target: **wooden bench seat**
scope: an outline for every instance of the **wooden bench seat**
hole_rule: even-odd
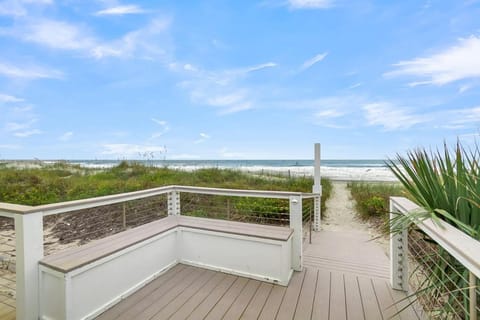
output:
[[[293,272],[292,263],[292,246],[293,230],[288,228],[183,216],[170,216],[165,218],[100,239],[78,247],[68,249],[46,257],[40,261],[40,311],[42,319],[89,319],[94,317],[134,292],[177,264],[181,263],[280,284],[287,286]]]
[[[274,226],[262,225],[213,219],[183,216],[170,216],[165,218],[109,236],[102,239],[93,241],[85,245],[65,250],[46,257],[40,261],[40,264],[60,272],[67,273],[115,253],[160,234],[178,227],[182,227],[254,237],[273,240],[286,241],[292,236],[294,230],[287,228]]]

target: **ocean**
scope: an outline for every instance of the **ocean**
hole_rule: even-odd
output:
[[[203,168],[211,168],[232,169],[246,172],[262,174],[281,174],[295,176],[313,176],[313,160],[304,160],[301,159],[297,160],[134,160],[149,166],[167,167],[174,169],[190,171]],[[389,181],[396,181],[395,177],[390,171],[386,165],[384,160],[321,160],[321,173],[323,177],[327,177],[334,180],[342,180]],[[115,166],[119,164],[121,160],[69,160],[70,163],[90,168],[107,168]]]

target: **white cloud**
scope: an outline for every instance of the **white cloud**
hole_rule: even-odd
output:
[[[49,5],[54,2],[51,0],[5,0],[0,2],[0,16],[9,16],[18,17],[27,15],[28,8],[24,4],[33,5]]]
[[[370,103],[363,106],[363,109],[365,113],[365,117],[369,125],[374,126],[381,126],[387,131],[403,129],[407,129],[417,124],[426,122],[425,116],[416,115],[403,108],[398,107],[388,102],[377,102],[375,103]]]
[[[170,63],[169,68],[174,72],[183,73],[188,79],[180,83],[181,87],[189,91],[190,96],[193,102],[199,104],[218,108],[218,113],[223,115],[247,110],[254,108],[254,99],[252,90],[246,88],[240,84],[241,80],[247,77],[252,73],[268,68],[272,68],[278,65],[274,61],[246,67],[215,71],[208,71],[189,64]]]
[[[195,144],[199,144],[204,142],[209,139],[210,139],[210,135],[209,135],[205,133],[201,133],[199,134],[200,138],[198,140],[194,141]]]
[[[99,39],[86,27],[68,22],[48,19],[32,20],[26,20],[21,24],[9,29],[5,28],[0,30],[3,35],[7,35],[50,48],[60,50],[65,50],[81,52],[87,56],[99,59],[110,57],[119,57],[126,58],[136,56],[153,59],[152,57],[164,56],[168,54],[168,40],[157,38],[167,30],[170,24],[170,19],[164,19],[158,18],[152,20],[144,27],[127,33],[123,36],[117,39],[109,40],[103,40]],[[161,47],[160,43],[166,47]]]
[[[167,122],[163,120],[159,120],[155,118],[150,119],[161,127],[161,130],[159,131],[154,132],[151,136],[151,139],[159,138],[169,131],[170,131],[170,128]]]
[[[310,68],[311,67],[315,64],[323,60],[329,54],[326,52],[322,53],[320,53],[304,62],[301,68],[301,70],[305,70]]]
[[[361,86],[364,84],[361,82],[357,83],[356,83],[348,87],[348,89],[353,89]]]
[[[26,66],[18,67],[13,65],[0,62],[0,75],[12,78],[20,78],[33,80],[34,79],[50,78],[57,79],[62,79],[64,75],[60,71],[52,69],[47,69],[42,67],[34,66]]]
[[[16,145],[8,144],[0,144],[0,149],[12,149],[12,150],[16,149],[20,149],[20,146]]]
[[[64,141],[64,142],[68,141],[72,138],[73,134],[73,132],[69,131],[70,132],[66,132],[63,134],[58,138],[60,141]]]
[[[24,101],[23,99],[19,98],[16,97],[11,95],[3,94],[0,93],[0,103],[5,103],[20,102]]]
[[[295,9],[326,9],[334,6],[335,2],[334,0],[288,0],[288,4],[290,8]]]
[[[102,154],[106,155],[127,156],[141,156],[146,153],[152,154],[161,154],[166,152],[165,147],[161,146],[150,145],[128,144],[104,144]]]
[[[19,131],[15,132],[14,135],[14,136],[22,138],[29,137],[33,135],[36,135],[44,133],[41,130],[37,129],[31,129],[33,130]]]
[[[480,77],[480,41],[480,37],[472,36],[459,40],[457,44],[440,52],[427,57],[419,58],[415,58],[411,60],[401,61],[394,65],[397,69],[383,74],[387,77],[392,77],[404,75],[419,77],[426,80],[415,81],[409,84],[413,86],[425,84],[443,85],[463,79],[476,78]]]
[[[136,5],[123,5],[119,6],[111,7],[97,12],[94,14],[100,16],[105,15],[117,15],[136,14],[145,13],[146,11],[138,6]]]
[[[35,21],[29,24],[26,24],[24,30],[17,30],[17,35],[21,36],[24,40],[46,46],[54,49],[75,50],[87,50],[95,45],[95,39],[89,35],[87,31],[80,27],[67,22],[44,19],[43,20]]]
[[[326,109],[328,110],[323,110],[315,113],[314,116],[319,119],[324,119],[324,118],[328,119],[333,118],[337,118],[345,115],[345,113],[335,109]]]
[[[167,41],[159,41],[158,36],[163,35],[170,25],[170,19],[153,19],[146,27],[126,33],[121,39],[103,43],[97,43],[90,51],[90,55],[98,59],[109,57],[131,57],[135,55],[144,55],[146,58],[153,59],[152,56],[157,57],[162,57],[168,54],[168,46]],[[158,45],[157,43],[161,43],[164,47]],[[156,38],[156,42],[152,40]]]

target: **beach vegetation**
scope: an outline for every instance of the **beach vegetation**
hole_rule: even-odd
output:
[[[146,166],[139,162],[123,161],[114,167],[100,170],[86,168],[64,162],[60,162],[50,165],[45,165],[39,168],[18,168],[6,166],[0,167],[0,202],[14,203],[28,205],[39,205],[101,196],[145,189],[169,185],[181,185],[222,188],[306,192],[311,192],[313,181],[311,177],[279,176],[250,174],[236,170],[213,168],[199,169],[190,172],[162,167]],[[325,203],[331,192],[331,182],[327,179],[323,179],[322,209],[325,209]],[[262,200],[258,199],[256,206],[263,206]]]
[[[420,285],[416,286],[415,297],[423,304],[427,311],[442,318],[450,318],[454,317],[469,319],[468,311],[470,302],[478,305],[479,301],[470,301],[468,297],[469,283],[469,271],[458,261],[439,245],[434,242],[415,225],[425,219],[431,219],[435,222],[441,220],[446,222],[476,239],[480,241],[480,172],[479,161],[480,151],[477,144],[473,149],[465,149],[458,141],[455,147],[451,148],[444,144],[443,148],[435,151],[428,151],[422,148],[408,152],[406,156],[397,155],[396,161],[388,161],[388,165],[410,196],[422,209],[408,215],[399,215],[391,221],[391,232],[399,232],[408,228],[410,247],[414,246],[415,250],[411,252],[418,266],[414,273],[422,273]]]

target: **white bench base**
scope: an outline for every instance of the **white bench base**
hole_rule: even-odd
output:
[[[41,319],[49,320],[92,319],[154,279],[178,263],[192,265],[287,286],[293,271],[291,265],[292,237],[280,239],[262,238],[263,230],[259,227],[259,236],[252,235],[252,228],[247,236],[231,231],[227,232],[200,229],[185,225],[190,224],[181,222],[182,217],[168,217],[180,219],[178,225],[154,236],[106,255],[103,249],[101,258],[87,263],[83,262],[79,263],[80,267],[74,267],[72,260],[79,254],[65,255],[71,259],[62,265],[66,261],[65,257],[57,258],[50,256],[42,261],[40,267],[40,311]],[[188,222],[200,222],[205,223],[205,219],[187,217]],[[91,243],[89,250],[95,250],[95,244]],[[83,257],[89,252],[85,250]],[[238,223],[232,226],[239,227]],[[101,242],[105,244],[105,238]]]

